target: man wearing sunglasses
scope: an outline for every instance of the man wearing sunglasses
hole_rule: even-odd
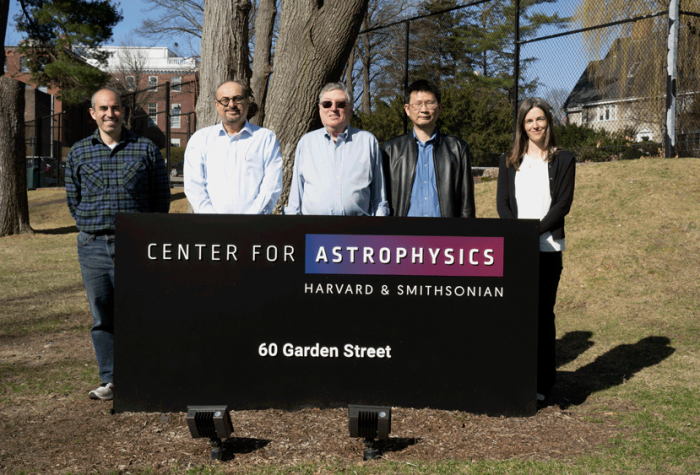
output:
[[[227,81],[217,88],[215,103],[222,123],[201,129],[194,134],[188,142],[185,154],[184,177],[185,193],[195,213],[260,214],[271,214],[282,190],[282,159],[277,139],[273,131],[248,123],[248,118],[252,118],[258,110],[249,88],[236,81]]]
[[[371,133],[349,126],[352,109],[352,103],[344,83],[330,83],[323,87],[319,95],[319,112],[323,127],[304,136],[297,145],[288,205],[284,210],[285,214],[321,215],[382,216],[389,215],[380,153],[377,140]]]
[[[399,216],[444,217],[475,217],[474,191],[469,147],[467,143],[456,137],[441,133],[435,125],[441,112],[441,94],[436,86],[425,80],[418,80],[411,84],[406,91],[404,110],[413,123],[413,130],[409,133],[389,140],[382,145],[383,161],[387,183],[387,192],[392,215]]]

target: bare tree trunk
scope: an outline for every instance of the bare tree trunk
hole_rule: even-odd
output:
[[[251,88],[258,107],[258,111],[251,121],[257,125],[262,125],[264,121],[265,111],[266,96],[268,88],[268,81],[272,72],[271,57],[271,50],[275,19],[277,13],[276,0],[259,0],[257,15],[255,21],[255,43],[251,84]]]
[[[279,141],[284,162],[284,190],[277,206],[277,211],[287,202],[293,169],[293,157],[298,140],[309,131],[318,116],[318,93],[328,81],[339,81],[367,9],[368,0],[298,0],[294,2],[282,2],[280,31],[275,56],[274,73],[271,78],[266,108],[265,126],[275,132]],[[289,114],[292,106],[294,114]]]
[[[9,12],[10,0],[0,0],[0,64],[4,65],[5,61],[5,49],[4,51],[6,29],[9,17]],[[4,74],[4,71],[0,71],[0,76]]]
[[[372,54],[371,49],[371,37],[372,33],[365,33],[363,38],[364,46],[364,53],[362,61],[363,71],[363,89],[362,112],[365,114],[371,114],[370,89],[370,70]],[[363,22],[363,30],[369,29],[370,21],[369,15],[366,15]]]
[[[26,165],[24,122],[24,110],[25,106],[24,93],[24,84],[4,76],[0,76],[0,124],[0,237],[8,235],[33,232],[29,224]]]
[[[355,59],[355,54],[357,47],[357,41],[351,50],[349,56],[345,69],[345,84],[349,94],[353,102],[354,100],[353,71]]]
[[[205,0],[202,39],[201,44],[200,93],[196,108],[197,122],[197,127],[201,128],[215,124],[219,118],[214,104],[216,89],[222,83],[228,80],[236,80],[248,86],[251,74],[249,63],[248,32],[248,17],[251,7],[251,0]]]

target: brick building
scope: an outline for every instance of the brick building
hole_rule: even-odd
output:
[[[124,101],[131,109],[131,116],[127,118],[128,125],[137,133],[153,140],[159,147],[164,148],[166,143],[166,119],[170,115],[170,138],[171,146],[186,146],[187,141],[196,129],[194,110],[198,88],[196,83],[198,68],[198,64],[195,59],[179,57],[167,47],[107,46],[99,49],[111,53],[106,67],[100,68],[114,76],[113,86],[124,93]],[[170,95],[167,99],[165,95],[165,82],[170,81]],[[169,103],[169,114],[166,114],[166,108]],[[98,65],[93,61],[88,60],[89,64]]]

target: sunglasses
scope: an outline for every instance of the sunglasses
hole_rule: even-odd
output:
[[[325,109],[330,109],[333,105],[333,101],[328,100],[330,101],[323,101],[319,104]],[[347,102],[345,101],[339,101],[335,103],[336,108],[339,109],[343,109],[347,106]]]

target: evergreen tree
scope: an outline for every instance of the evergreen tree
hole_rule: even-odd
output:
[[[82,102],[110,80],[111,76],[86,63],[87,58],[102,64],[106,63],[108,53],[98,51],[97,48],[112,37],[112,30],[123,18],[116,5],[109,0],[20,0],[24,12],[16,16],[17,30],[25,34],[26,38],[18,48],[28,58],[33,81],[41,85],[58,87],[60,91],[59,98],[65,103],[69,104]]]
[[[434,81],[443,92],[443,112],[438,123],[439,129],[468,141],[474,151],[483,152],[490,161],[491,155],[504,153],[511,145],[514,77],[515,39],[514,33],[515,9],[513,0],[492,0],[486,3],[435,15],[411,23],[410,81],[422,78]],[[558,15],[536,12],[536,7],[556,0],[520,0],[520,39],[533,38],[544,25],[563,27],[569,20]],[[426,0],[421,5],[419,14],[429,14],[458,7],[456,0]],[[536,58],[521,58],[519,68],[519,92],[523,97],[535,91],[538,81],[522,82],[527,68]]]

